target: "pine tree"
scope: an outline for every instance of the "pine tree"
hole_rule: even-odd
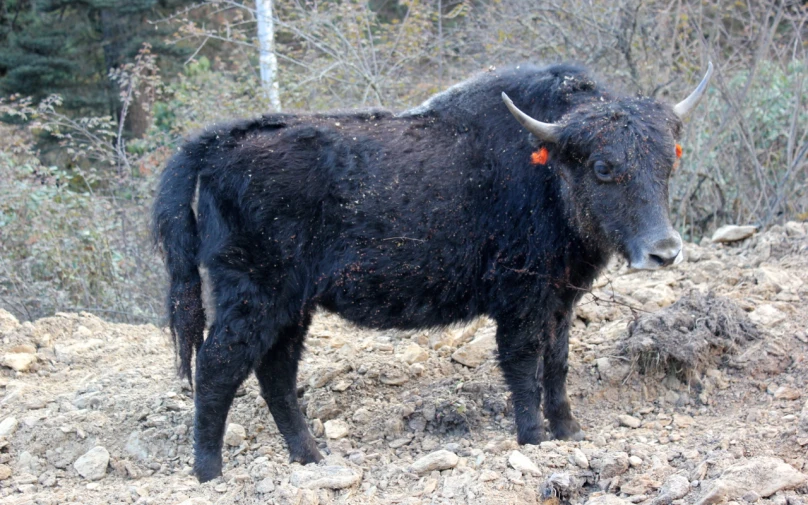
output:
[[[192,2],[188,0],[0,0],[0,94],[19,94],[39,99],[53,93],[62,94],[65,109],[83,113],[116,115],[119,108],[117,89],[108,77],[110,70],[132,59],[145,42],[152,44],[152,51],[161,57],[160,62],[163,67],[175,67],[187,53],[186,48],[166,44],[164,40],[170,27],[166,24],[156,25],[147,22],[163,17]]]

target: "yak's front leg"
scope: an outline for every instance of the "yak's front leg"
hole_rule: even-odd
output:
[[[514,325],[497,321],[498,326],[496,335],[499,361],[504,377],[512,395],[517,433],[517,442],[522,445],[527,444],[537,445],[545,439],[541,408],[543,370],[543,347],[540,335]]]
[[[568,396],[566,390],[566,380],[568,369],[569,328],[569,316],[560,313],[555,320],[555,324],[551,325],[555,335],[550,335],[544,351],[544,413],[548,420],[553,437],[557,439],[568,440],[583,440],[584,434],[580,425],[573,417]]]

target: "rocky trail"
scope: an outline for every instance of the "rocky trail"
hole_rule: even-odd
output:
[[[20,324],[11,314],[0,312],[0,505],[111,504],[203,505],[241,503],[316,504],[538,504],[642,505],[717,504],[807,505],[808,497],[808,225],[793,222],[741,240],[687,245],[687,261],[663,271],[630,273],[616,262],[578,306],[571,337],[569,391],[574,411],[587,433],[583,442],[552,441],[536,446],[517,446],[509,397],[494,358],[494,323],[482,318],[465,327],[404,333],[361,330],[330,314],[318,314],[311,329],[299,381],[303,408],[327,459],[317,465],[288,464],[289,457],[253,378],[245,384],[231,409],[224,453],[224,476],[202,485],[191,475],[193,401],[189,389],[176,377],[170,339],[164,329],[109,323],[89,314],[64,314]]]

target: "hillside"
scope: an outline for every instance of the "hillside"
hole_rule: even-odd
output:
[[[292,465],[254,379],[247,381],[230,412],[223,478],[201,485],[191,476],[193,401],[189,389],[176,377],[169,335],[160,328],[108,323],[89,313],[63,314],[20,324],[12,315],[0,312],[0,504],[228,504],[232,503],[325,504],[543,504],[655,505],[733,503],[804,505],[808,499],[808,240],[806,224],[791,222],[739,242],[688,244],[685,263],[662,271],[630,273],[615,263],[578,308],[571,342],[569,391],[573,407],[588,436],[581,442],[546,442],[539,446],[517,447],[509,398],[493,356],[493,323],[481,318],[467,327],[403,333],[361,330],[330,314],[317,314],[299,376],[304,408],[317,439],[331,453],[321,465]]]

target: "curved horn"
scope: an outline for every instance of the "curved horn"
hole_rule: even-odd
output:
[[[553,123],[547,123],[541,122],[532,118],[517,108],[505,92],[502,92],[502,98],[508,108],[515,118],[529,131],[540,140],[551,143],[557,142],[559,126]]]
[[[707,71],[703,79],[697,87],[687,98],[675,105],[673,109],[675,114],[681,119],[684,119],[691,113],[702,98],[706,90],[708,84],[713,72],[713,66],[712,62],[709,62]]]

